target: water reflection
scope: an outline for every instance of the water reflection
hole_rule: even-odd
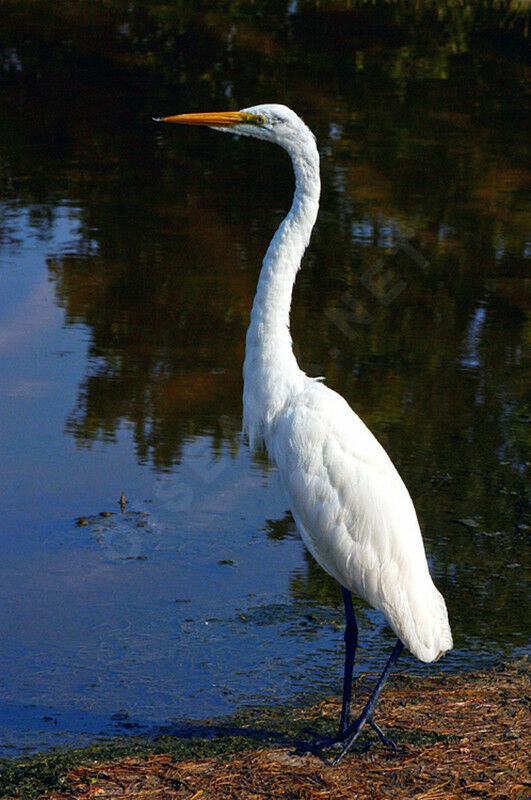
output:
[[[46,3],[8,3],[0,40],[2,86],[0,216],[3,290],[0,327],[6,503],[2,533],[6,568],[4,598],[27,623],[26,636],[11,636],[12,665],[3,664],[5,702],[47,701],[63,709],[89,698],[103,718],[121,706],[152,722],[178,706],[191,716],[226,711],[265,687],[281,696],[325,684],[337,671],[340,611],[337,587],[302,550],[266,460],[251,460],[239,437],[244,337],[262,255],[291,200],[292,178],[286,155],[275,148],[197,130],[161,131],[149,122],[154,113],[244,106],[267,98],[287,102],[301,112],[317,135],[322,159],[323,194],[319,220],[295,291],[292,326],[300,362],[347,398],[392,454],[417,504],[437,583],[448,599],[458,649],[443,665],[450,670],[522,647],[525,625],[514,619],[514,606],[525,599],[521,571],[528,521],[523,503],[529,417],[521,362],[530,331],[526,322],[525,277],[529,259],[529,215],[524,204],[526,131],[521,109],[525,23],[517,11],[497,11],[481,3],[451,9],[444,4],[337,3],[332,12],[310,2],[267,4],[268,22],[247,2],[187,10],[173,4],[86,5],[78,18]],[[59,667],[15,586],[34,581],[38,563],[46,565],[37,593],[46,599],[39,621],[65,663]],[[376,666],[382,645],[378,617],[362,610],[366,638],[360,666]],[[81,622],[79,632],[66,614],[64,635],[50,629],[53,614],[63,615],[59,585]],[[17,546],[24,549],[28,572],[20,575],[13,563]],[[290,659],[293,637],[301,646],[296,665],[312,665],[306,676]],[[148,703],[134,705],[127,687],[139,685]],[[50,667],[42,674],[27,663],[28,653]],[[127,498],[126,514],[117,505],[122,490]],[[157,603],[145,602],[157,586]]]

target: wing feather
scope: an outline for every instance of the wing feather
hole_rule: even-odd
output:
[[[384,449],[343,398],[322,384],[311,381],[303,392],[278,415],[267,437],[268,450],[278,466],[295,520],[305,544],[319,564],[345,587],[354,591],[370,604],[384,613],[390,625],[408,648],[423,661],[432,661],[452,646],[446,607],[430,576],[417,516],[407,489]]]

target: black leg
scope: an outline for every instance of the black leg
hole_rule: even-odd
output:
[[[381,728],[376,724],[372,718],[369,718],[369,722],[374,731],[376,732],[381,742],[392,750],[395,755],[397,752],[397,748],[395,742],[391,738],[387,736]]]
[[[358,634],[358,628],[353,608],[351,592],[341,586],[345,610],[346,624],[344,639],[346,648],[345,653],[344,674],[342,707],[338,735],[339,736],[347,729],[350,721],[350,707],[352,691],[352,682],[353,668],[357,646]],[[370,718],[369,722],[383,743],[388,745],[396,750],[394,743],[388,739],[379,726]]]
[[[349,750],[360,734],[366,722],[369,721],[383,742],[392,746],[396,751],[396,747],[372,720],[372,714],[391,671],[399,656],[403,648],[402,642],[398,639],[377,684],[360,716],[345,730],[341,733],[341,739],[344,743],[342,751],[332,763],[337,764]]]
[[[319,752],[325,749],[342,745],[342,750],[333,763],[338,763],[348,751],[360,734],[367,721],[376,733],[383,744],[389,747],[396,753],[397,748],[393,741],[386,735],[372,717],[373,712],[393,666],[399,656],[403,646],[401,640],[397,641],[377,684],[359,717],[349,726],[353,667],[357,645],[358,633],[357,624],[353,609],[351,592],[342,587],[342,591],[346,616],[345,641],[346,648],[345,657],[342,707],[338,732],[336,736],[315,741],[305,747],[305,751]]]
[[[351,592],[343,587],[342,590],[345,612],[346,622],[345,634],[344,636],[346,649],[345,653],[344,674],[342,706],[339,728],[339,734],[341,734],[348,728],[350,717],[350,708],[352,689],[352,676],[358,636],[358,629],[353,609]]]

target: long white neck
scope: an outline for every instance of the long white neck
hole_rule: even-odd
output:
[[[290,397],[302,389],[305,376],[298,366],[293,351],[289,328],[290,310],[293,286],[317,216],[320,192],[319,157],[314,138],[309,132],[302,142],[286,147],[291,157],[295,175],[295,193],[290,211],[277,230],[265,255],[251,314],[250,324],[247,335],[244,368],[243,427],[248,436],[252,447],[267,439],[268,428]]]

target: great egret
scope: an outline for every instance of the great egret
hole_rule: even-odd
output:
[[[307,376],[299,367],[293,353],[289,325],[292,288],[318,212],[320,190],[319,157],[314,134],[292,110],[280,104],[264,104],[233,112],[188,114],[166,117],[158,121],[198,125],[273,142],[283,147],[291,157],[296,181],[292,207],[276,232],[265,255],[247,333],[244,368],[243,425],[252,447],[264,443],[271,460],[276,464],[300,535],[313,557],[342,587],[346,618],[346,648],[342,707],[338,735],[319,746],[343,745],[336,763],[356,740],[367,721],[374,728],[383,742],[396,749],[371,716],[390,671],[404,645],[421,661],[433,662],[453,646],[445,601],[431,580],[415,509],[407,489],[383,447],[342,397],[318,380]],[[352,671],[357,641],[357,626],[352,605],[352,590],[382,612],[398,639],[379,681],[361,714],[350,724]]]

